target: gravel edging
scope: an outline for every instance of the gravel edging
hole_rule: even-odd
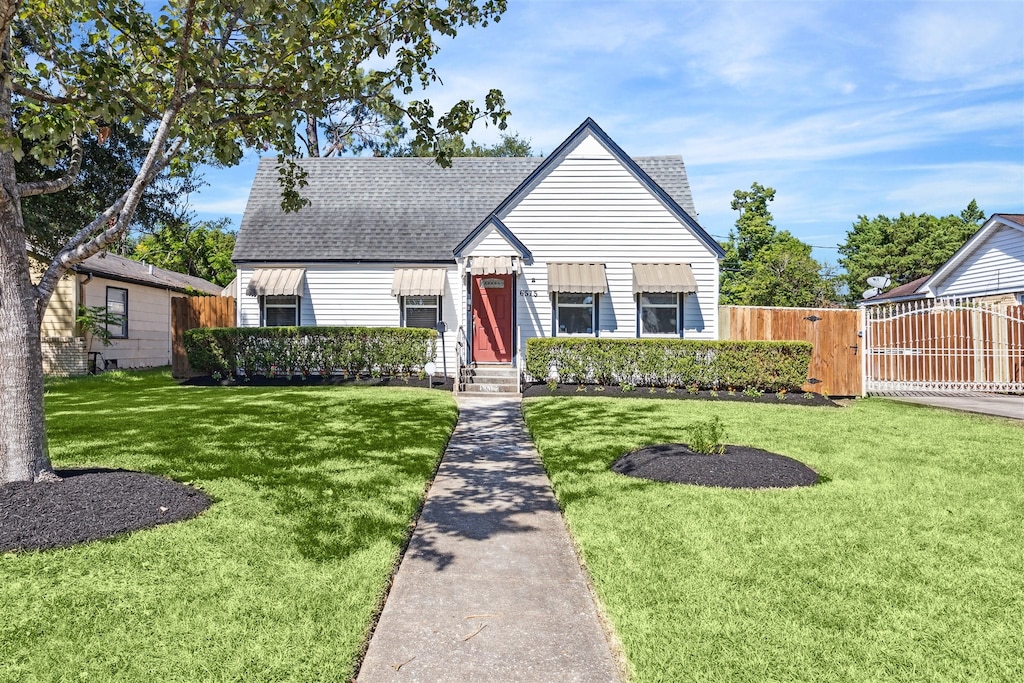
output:
[[[813,469],[794,459],[757,448],[727,445],[722,455],[710,455],[693,452],[686,444],[660,444],[643,448],[623,455],[610,467],[613,471],[628,476],[665,482],[690,484],[702,486],[747,489],[784,488],[810,486],[819,483],[819,476]]]
[[[140,472],[103,469],[57,470],[59,482],[15,483],[0,486],[0,552],[38,550],[65,547],[85,542],[109,538],[120,534],[192,518],[204,511],[213,503],[213,499],[202,491],[166,478]]]

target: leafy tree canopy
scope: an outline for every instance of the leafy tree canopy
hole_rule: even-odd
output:
[[[787,231],[779,231],[773,224],[773,218],[768,205],[775,198],[775,189],[754,182],[749,191],[735,190],[731,207],[741,213],[727,242],[721,243],[726,255],[722,265],[720,300],[722,304],[731,305],[807,307],[834,305],[836,299],[835,282],[832,274],[811,256],[811,246],[804,243]]]
[[[893,287],[930,275],[952,256],[985,221],[985,215],[973,199],[959,215],[939,217],[928,214],[901,214],[894,218],[882,215],[872,218],[862,215],[847,234],[846,241],[838,248],[841,255],[839,263],[847,271],[843,278],[848,285],[850,303],[859,301],[861,293],[867,288],[866,278],[890,274]]]
[[[230,219],[223,219],[195,223],[190,220],[178,220],[162,225],[152,233],[141,236],[130,257],[162,268],[202,278],[225,286],[235,278],[236,271],[231,259],[237,233],[229,229]]]
[[[491,145],[483,145],[471,140],[468,144],[463,135],[451,135],[442,137],[440,144],[452,158],[457,157],[528,157],[536,155],[532,147],[532,140],[521,137],[517,132],[512,134],[502,134],[500,141]],[[430,147],[419,143],[413,142],[395,151],[394,156],[433,156],[434,152]]]

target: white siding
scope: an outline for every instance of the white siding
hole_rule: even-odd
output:
[[[300,306],[300,324],[312,326],[352,326],[397,327],[401,324],[400,300],[390,294],[396,264],[369,265],[363,264],[290,264],[281,267],[304,267],[306,272]],[[448,284],[442,303],[442,317],[451,331],[444,336],[444,357],[440,344],[435,362],[440,372],[447,365],[449,375],[455,375],[455,345],[461,307],[456,305],[456,301],[462,301],[458,270],[454,263],[448,267]],[[239,269],[238,325],[244,327],[257,327],[260,321],[258,298],[245,293],[254,270],[251,266]],[[415,267],[415,264],[403,264],[399,267]],[[419,267],[438,267],[426,264]],[[274,267],[269,264],[260,267]]]
[[[519,256],[519,254],[513,246],[492,226],[488,226],[482,232],[468,247],[463,253],[468,256],[476,255],[483,256]]]
[[[599,329],[602,337],[627,338],[636,336],[636,306],[632,288],[632,262],[680,262],[690,264],[700,291],[684,298],[683,338],[717,339],[718,265],[717,257],[598,141],[588,135],[502,217],[503,222],[532,253],[534,264],[525,266],[517,287],[518,300],[517,317],[523,340],[533,336],[550,336],[552,327],[551,301],[547,291],[547,262],[590,262],[605,263],[609,293],[601,297]]]
[[[84,306],[106,306],[106,291],[108,286],[128,290],[128,339],[112,339],[109,347],[97,340],[92,343],[91,351],[101,353],[104,360],[117,360],[119,368],[137,368],[167,366],[171,364],[171,319],[170,300],[175,294],[167,290],[112,280],[96,276],[84,286]]]
[[[936,297],[976,296],[1008,292],[1024,292],[1024,231],[1004,225],[990,233],[977,248],[935,288]]]

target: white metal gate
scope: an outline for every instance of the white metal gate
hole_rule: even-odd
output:
[[[919,391],[977,391],[1024,392],[1024,305],[978,303],[965,300],[924,300],[864,307],[864,358],[865,392],[872,393]]]

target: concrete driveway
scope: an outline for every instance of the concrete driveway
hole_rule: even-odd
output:
[[[882,395],[878,397],[904,402],[913,403],[967,412],[984,414],[1024,421],[1024,396],[1017,396],[1001,394],[971,393],[954,395],[950,394],[917,392],[919,393],[891,393]]]

